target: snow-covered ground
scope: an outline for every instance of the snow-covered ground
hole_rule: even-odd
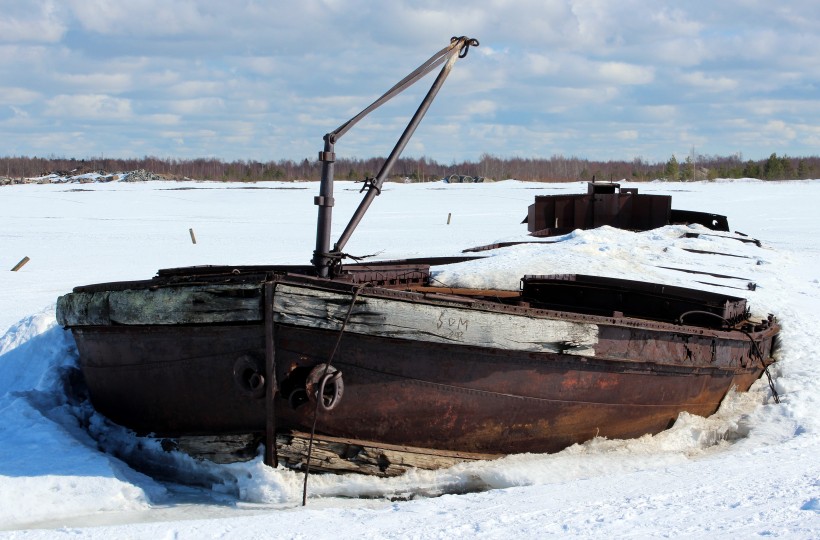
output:
[[[266,468],[259,459],[245,464],[215,465],[164,452],[152,441],[139,439],[95,413],[83,395],[72,337],[55,324],[54,306],[57,296],[80,284],[151,277],[158,268],[206,264],[308,263],[314,243],[317,183],[214,184],[162,182],[7,186],[0,194],[0,537],[143,538],[399,537],[442,538],[461,536],[500,538],[567,536],[590,537],[820,537],[820,255],[820,181],[764,182],[747,180],[703,183],[653,183],[636,185],[642,193],[673,194],[673,207],[727,214],[731,227],[761,240],[762,247],[714,236],[684,239],[681,232],[703,228],[672,226],[639,234],[608,228],[575,232],[550,245],[523,245],[487,252],[488,258],[437,270],[436,279],[448,285],[517,287],[521,275],[576,272],[624,277],[718,290],[748,298],[754,314],[774,313],[783,324],[782,347],[773,373],[782,404],[775,404],[764,379],[747,394],[730,394],[717,414],[707,419],[684,414],[670,431],[629,441],[595,440],[552,455],[522,455],[389,479],[328,475],[311,476],[307,508],[300,507],[302,476],[293,471]],[[380,259],[455,254],[467,247],[527,238],[521,220],[535,195],[585,192],[584,183],[559,185],[507,181],[490,184],[388,184],[345,250],[358,255],[380,252]],[[337,183],[334,229],[338,235],[359,199],[358,184]],[[730,279],[681,272],[660,267],[695,269],[738,278]],[[31,259],[19,272],[7,271],[26,255]],[[694,254],[683,247],[743,256]]]

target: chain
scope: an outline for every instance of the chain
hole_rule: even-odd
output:
[[[768,366],[765,362],[763,355],[754,339],[747,331],[742,332],[749,338],[752,344],[752,354],[750,355],[757,356],[762,366],[767,377],[768,383],[772,393],[775,403],[780,404],[780,400],[779,395],[776,389]]]

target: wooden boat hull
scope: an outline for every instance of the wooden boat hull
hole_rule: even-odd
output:
[[[310,431],[316,408],[305,392],[308,373],[328,360],[339,341],[332,364],[341,371],[344,389],[336,407],[318,413],[316,432],[335,437],[458,452],[493,454],[555,451],[594,437],[630,438],[667,429],[682,411],[705,416],[713,414],[732,385],[744,391],[760,376],[765,364],[752,355],[752,340],[768,363],[777,325],[747,334],[625,318],[576,314],[454,299],[376,288],[362,290],[355,300],[350,284],[286,280],[277,282],[269,303],[253,300],[261,313],[246,310],[250,294],[244,293],[242,315],[221,308],[221,319],[245,319],[209,324],[175,324],[186,310],[146,319],[150,324],[76,324],[72,326],[85,378],[95,407],[114,421],[143,433],[172,436],[265,432],[268,412],[265,394],[254,375],[264,375],[268,335],[272,335],[276,377],[275,423],[278,430]],[[114,292],[107,292],[107,317],[118,317]],[[224,301],[237,287],[225,286],[218,296]],[[173,297],[185,297],[185,288],[177,288]],[[273,331],[268,334],[265,320],[273,321]],[[129,290],[128,296],[154,294]],[[274,312],[265,318],[265,304]]]

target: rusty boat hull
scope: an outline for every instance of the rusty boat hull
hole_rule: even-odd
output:
[[[73,331],[93,406],[111,419],[138,432],[164,437],[265,433],[309,432],[316,414],[316,433],[348,440],[467,454],[498,455],[525,452],[552,452],[595,437],[630,438],[665,430],[683,411],[705,416],[714,413],[731,387],[745,392],[770,362],[778,327],[772,320],[720,329],[632,317],[618,310],[609,313],[557,310],[533,297],[533,287],[517,292],[434,289],[424,284],[425,268],[415,267],[416,278],[400,284],[388,276],[407,276],[407,269],[392,269],[373,284],[373,271],[352,271],[346,279],[326,280],[278,269],[254,273],[160,276],[150,281],[78,288],[58,301],[59,320]],[[319,393],[310,380],[329,361],[342,374],[329,391],[332,407],[315,407]]]

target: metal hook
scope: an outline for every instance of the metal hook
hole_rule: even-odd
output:
[[[474,38],[468,38],[465,36],[455,37],[455,36],[451,38],[451,44],[460,41],[464,41],[459,51],[458,56],[460,58],[465,58],[469,50],[469,46],[479,46],[479,41]]]

